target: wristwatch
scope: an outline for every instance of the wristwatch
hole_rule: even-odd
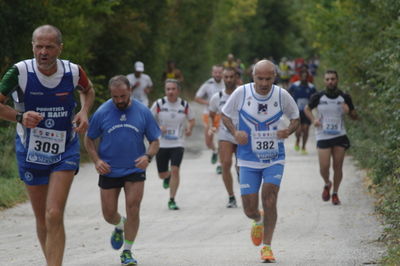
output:
[[[25,113],[21,112],[18,112],[16,115],[16,120],[17,122],[22,124],[23,120],[23,114]]]
[[[150,155],[146,153],[145,156],[149,157],[148,158],[148,162],[150,163],[152,160],[153,156]]]

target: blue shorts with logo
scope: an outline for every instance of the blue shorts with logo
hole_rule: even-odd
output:
[[[283,164],[275,164],[265,168],[258,169],[240,166],[240,187],[241,195],[244,195],[258,193],[262,182],[265,183],[270,183],[275,185],[279,187],[283,176],[284,166]]]
[[[20,178],[25,184],[30,185],[41,185],[49,183],[49,178],[52,172],[73,170],[77,173],[79,168],[80,154],[80,148],[79,139],[77,138],[67,145],[66,149],[61,155],[61,160],[56,163],[48,165],[44,165],[32,163],[26,161],[27,153],[27,149],[23,145],[20,140],[19,135],[16,138],[16,155],[17,159]]]

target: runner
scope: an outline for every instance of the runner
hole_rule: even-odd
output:
[[[192,130],[195,124],[195,120],[188,102],[179,97],[180,91],[180,86],[178,81],[174,79],[167,79],[165,82],[165,97],[161,98],[154,102],[151,110],[161,129],[162,133],[160,141],[160,148],[156,158],[159,177],[164,180],[162,185],[165,189],[170,188],[170,199],[168,203],[168,208],[171,210],[178,210],[179,208],[176,204],[175,199],[180,180],[180,167],[184,152],[184,134],[189,137],[192,133]],[[169,163],[171,163],[171,170],[169,170]],[[185,126],[185,125],[187,120],[189,125]]]
[[[297,129],[295,135],[296,135],[295,150],[300,152],[300,139],[302,139],[301,153],[305,155],[307,154],[306,146],[308,138],[309,131],[309,127],[311,123],[304,113],[304,108],[308,103],[310,98],[316,91],[315,87],[312,83],[308,82],[308,76],[309,74],[307,70],[303,69],[299,71],[301,80],[294,83],[290,86],[288,90],[296,102],[298,106],[300,113],[300,125]]]
[[[117,250],[124,246],[120,257],[122,265],[136,265],[137,261],[133,258],[131,250],[138,231],[140,206],[144,190],[144,182],[146,178],[146,169],[150,163],[152,158],[158,152],[160,130],[149,109],[136,100],[130,101],[131,92],[129,80],[123,74],[110,79],[109,84],[111,99],[102,104],[93,115],[90,121],[90,126],[85,141],[85,146],[99,174],[99,182],[102,211],[104,219],[115,227],[111,237],[111,246]],[[118,211],[118,199],[122,187],[124,191],[127,217],[123,217]],[[144,143],[144,136],[150,142],[146,151]],[[95,142],[99,138],[99,144],[97,149]]]
[[[220,117],[217,114],[212,125],[210,125],[209,116],[209,111],[208,109],[209,101],[214,94],[218,92],[223,91],[225,87],[222,77],[223,67],[220,65],[214,65],[212,68],[212,77],[205,82],[201,86],[196,93],[195,101],[205,106],[203,113],[203,121],[205,142],[207,147],[212,150],[211,164],[216,164],[218,161],[218,152],[213,139],[213,134],[209,134],[211,128],[213,132],[218,129]],[[221,175],[221,166],[217,165],[217,173]]]
[[[338,196],[339,187],[343,177],[343,171],[342,171],[345,152],[351,145],[347,136],[344,121],[344,115],[347,114],[355,121],[358,117],[351,99],[350,95],[344,93],[337,87],[339,80],[338,73],[334,70],[326,70],[324,78],[326,90],[314,95],[311,99],[309,104],[305,107],[304,111],[307,116],[315,127],[316,131],[317,148],[320,167],[320,173],[325,183],[323,190],[322,197],[323,201],[330,201],[330,190],[332,186],[329,176],[330,163],[331,157],[333,164],[333,183],[332,204],[337,205],[341,203]],[[318,111],[318,117],[315,118],[312,111],[316,107]]]
[[[277,198],[281,181],[283,174],[285,158],[284,139],[288,138],[290,134],[294,133],[299,123],[299,113],[296,103],[287,91],[273,84],[276,76],[276,67],[270,60],[262,60],[255,64],[253,73],[254,83],[245,84],[234,91],[222,109],[222,118],[225,125],[234,137],[238,144],[237,156],[240,169],[240,183],[243,207],[246,216],[253,220],[251,235],[253,244],[258,245],[263,244],[261,251],[261,259],[266,262],[274,262],[275,258],[271,249],[272,238],[277,218]],[[263,182],[261,195],[263,211],[259,211],[259,190]],[[287,116],[290,121],[288,128],[283,123],[283,114]],[[238,120],[237,129],[233,122],[237,116]]]
[[[231,172],[232,160],[232,156],[235,154],[236,157],[236,150],[237,144],[234,138],[225,126],[222,124],[220,129],[218,133],[219,149],[219,154],[222,166],[222,173],[223,181],[229,197],[228,201],[227,208],[236,208],[237,204],[233,188],[233,180]],[[225,68],[223,72],[223,80],[225,84],[225,90],[214,94],[211,98],[209,108],[211,121],[214,122],[216,115],[221,113],[221,110],[227,100],[235,89],[237,80],[236,70],[232,68]],[[236,119],[234,123],[236,126]]]
[[[136,99],[148,107],[149,106],[149,102],[148,95],[151,91],[153,84],[151,79],[149,75],[143,73],[144,69],[144,65],[142,62],[138,61],[133,65],[135,69],[134,73],[129,74],[126,76],[129,80],[132,91],[131,100],[134,98]]]
[[[0,118],[17,123],[16,152],[20,176],[21,180],[25,183],[35,217],[37,235],[48,266],[55,266],[62,265],[65,244],[64,211],[69,192],[73,179],[79,168],[80,159],[78,133],[84,133],[88,125],[88,113],[94,100],[94,90],[83,69],[79,66],[68,61],[58,59],[63,49],[62,36],[60,30],[50,25],[44,25],[35,29],[32,38],[32,44],[34,59],[30,59],[19,62],[10,68],[4,76],[0,84]],[[79,91],[82,109],[74,116],[74,109],[76,103],[73,96],[75,90]],[[15,110],[5,104],[11,94],[15,104]]]

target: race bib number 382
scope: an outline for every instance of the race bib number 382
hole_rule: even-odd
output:
[[[61,155],[65,150],[66,135],[66,131],[53,130],[49,129],[39,128],[32,128],[31,131],[30,136],[27,156],[26,161],[28,162],[46,165],[53,164],[61,160]]]

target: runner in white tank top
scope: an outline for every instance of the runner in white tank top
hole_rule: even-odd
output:
[[[253,71],[254,83],[245,84],[234,91],[223,108],[222,113],[223,122],[235,138],[238,144],[238,161],[240,168],[240,180],[243,205],[246,216],[253,220],[251,236],[254,245],[264,244],[261,253],[261,259],[266,262],[271,262],[275,261],[271,248],[272,237],[277,219],[277,209],[276,205],[280,182],[283,176],[284,160],[284,153],[283,140],[295,131],[299,124],[299,113],[296,103],[287,91],[273,84],[276,76],[276,67],[270,60],[262,60],[255,64]],[[259,190],[262,182],[262,198],[263,213],[259,211]],[[291,121],[287,128],[280,122],[283,114]],[[237,129],[233,123],[233,119],[238,115],[238,124]]]
[[[304,111],[307,116],[315,127],[318,153],[320,168],[320,172],[325,183],[322,194],[323,201],[330,201],[330,190],[332,186],[329,176],[330,161],[332,156],[333,164],[333,185],[332,202],[335,206],[340,204],[338,193],[339,187],[343,176],[342,169],[345,153],[346,150],[350,147],[350,143],[346,133],[344,122],[344,115],[347,114],[353,119],[357,119],[357,115],[350,96],[338,89],[338,73],[334,70],[327,70],[324,77],[326,90],[317,94],[312,97],[309,104],[305,107]],[[317,108],[318,114],[317,119],[310,110]]]
[[[232,156],[235,154],[237,145],[235,139],[226,127],[222,123],[218,131],[218,137],[219,155],[222,167],[222,173],[223,181],[229,197],[227,208],[233,208],[237,207],[237,204],[233,188],[233,180],[231,172],[232,160]],[[225,85],[225,90],[214,94],[210,100],[209,109],[211,120],[214,121],[216,114],[220,114],[222,108],[232,93],[235,89],[237,80],[236,70],[232,68],[225,68],[223,72],[223,78]]]

